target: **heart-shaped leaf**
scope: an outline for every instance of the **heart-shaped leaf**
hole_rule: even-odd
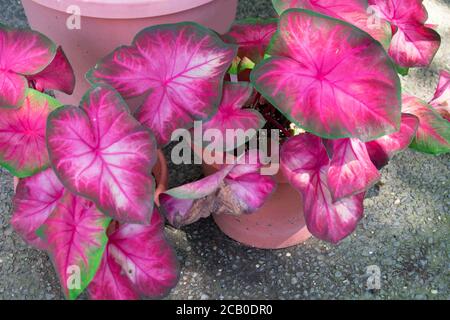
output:
[[[402,112],[409,113],[415,115],[419,120],[419,125],[414,139],[410,146],[411,148],[425,153],[436,154],[446,153],[450,151],[450,123],[443,118],[427,103],[413,96],[403,95]]]
[[[440,45],[440,37],[438,33],[431,28],[427,27],[425,23],[428,17],[427,12],[421,0],[369,0],[369,2],[380,17],[389,21],[395,29],[389,50],[389,54],[398,65],[402,67],[425,67],[430,64]]]
[[[96,209],[94,203],[66,192],[42,227],[38,231],[46,241],[48,250],[54,264],[64,292],[69,299],[76,299],[81,292],[86,288],[94,277],[100,264],[107,240],[106,232],[110,219]]]
[[[11,221],[12,226],[27,243],[41,249],[45,249],[45,242],[35,233],[46,220],[50,214],[56,207],[64,192],[64,188],[51,168],[32,176],[20,180],[17,186],[13,201],[13,213]]]
[[[264,59],[264,55],[273,35],[277,29],[277,19],[259,19],[252,18],[235,22],[228,33],[223,36],[226,42],[237,44],[239,46],[238,55],[241,59],[247,58],[256,64]]]
[[[54,58],[56,51],[56,47],[53,42],[43,35],[37,32],[29,30],[12,29],[0,24],[0,41],[1,45],[0,58],[0,107],[19,107],[25,98],[27,85],[26,75],[33,75],[43,70]]]
[[[47,129],[47,144],[52,164],[63,184],[70,190],[95,202],[99,209],[117,220],[129,222],[145,223],[150,221],[153,205],[154,181],[151,173],[156,160],[156,145],[152,133],[141,125],[131,116],[125,103],[117,92],[107,87],[99,86],[89,90],[84,97],[80,108],[67,106],[59,109],[50,114]]]
[[[172,132],[179,128],[191,128],[194,120],[206,120],[217,110],[221,98],[223,78],[237,52],[234,45],[225,44],[214,32],[194,23],[188,23],[172,24],[150,27],[139,32],[133,41],[132,46],[119,48],[101,61],[87,76],[92,83],[106,83],[112,86],[126,98],[147,94],[145,101],[137,111],[136,115],[139,121],[150,128],[155,134],[159,144],[163,145],[169,142]]]
[[[56,54],[54,58],[50,64],[43,70],[35,75],[27,76],[28,81],[31,81],[36,89],[40,91],[49,90],[56,90],[61,91],[68,94],[72,94],[75,86],[75,77],[74,72],[66,56],[61,47],[58,47]]]
[[[250,83],[243,82],[237,83],[225,83],[222,100],[220,105],[218,111],[211,120],[203,124],[203,132],[209,129],[215,129],[221,132],[221,136],[217,136],[213,143],[222,150],[229,151],[239,147],[248,141],[234,141],[237,139],[227,139],[227,130],[235,130],[231,132],[237,132],[236,130],[241,130],[245,133],[250,133],[249,129],[255,129],[254,134],[245,135],[246,139],[252,139],[256,133],[256,130],[262,128],[266,122],[262,115],[256,110],[243,108],[253,96],[254,89]]]
[[[27,89],[27,95],[21,107],[17,109],[6,109],[0,108],[0,165],[4,167],[14,175],[21,178],[30,176],[44,169],[49,166],[49,162],[45,138],[47,117],[52,111],[61,106],[58,101],[49,96],[32,89]]]
[[[284,12],[281,17],[278,31],[274,37],[274,41],[269,52],[273,57],[259,64],[253,71],[251,77],[256,89],[294,123],[308,131],[325,138],[355,137],[363,141],[369,141],[398,130],[400,122],[400,85],[398,76],[391,61],[379,43],[362,31],[342,21],[301,9],[291,9]]]
[[[430,103],[433,107],[442,117],[448,121],[450,121],[450,75],[447,71],[443,70],[440,72],[440,76],[437,88],[433,98]]]
[[[367,1],[361,0],[273,0],[274,7],[280,15],[287,9],[296,8],[309,10],[338,19],[348,22],[365,31],[378,41],[386,48],[388,48],[391,38],[391,27],[387,21],[374,16],[374,12],[368,6]]]
[[[179,272],[177,259],[174,251],[167,241],[164,234],[164,221],[155,208],[150,225],[123,224],[113,234],[109,236],[109,251],[117,263],[121,266],[123,271],[131,282],[134,292],[140,296],[159,298],[164,296],[175,286],[178,281]],[[103,293],[116,297],[118,292],[111,291]]]
[[[402,114],[401,126],[399,131],[397,132],[366,143],[366,147],[371,160],[375,166],[379,169],[386,165],[391,158],[396,154],[406,149],[411,143],[416,133],[419,124],[419,120],[416,116],[408,114]]]
[[[361,193],[368,190],[372,186],[382,177],[372,162],[370,158],[364,143],[357,139],[348,139],[340,139],[332,141],[332,156],[327,176],[328,185],[333,199],[337,200]]]
[[[330,168],[328,156],[325,148],[320,138],[310,134],[302,134],[291,138],[284,143],[281,150],[281,167],[285,175],[293,186],[301,193],[303,202],[303,207],[306,223],[309,231],[315,236],[321,239],[334,243],[338,242],[350,234],[355,229],[358,222],[363,217],[363,205],[364,193],[359,194],[333,201],[327,176]]]

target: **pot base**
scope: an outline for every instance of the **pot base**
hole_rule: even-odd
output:
[[[304,218],[300,197],[292,187],[286,183],[279,183],[276,191],[261,209],[252,214],[239,216],[225,215],[213,215],[214,220],[222,232],[231,238],[248,246],[265,249],[278,249],[285,248],[299,244],[307,240],[311,235],[307,229]]]

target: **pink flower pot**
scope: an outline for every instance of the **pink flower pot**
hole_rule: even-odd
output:
[[[146,27],[159,24],[193,21],[213,29],[220,33],[226,33],[236,16],[237,0],[88,0],[21,0],[31,28],[43,33],[62,46],[74,69],[77,82],[75,90],[71,97],[57,92],[57,98],[65,104],[78,105],[81,98],[89,86],[84,77],[86,72],[95,65],[97,61],[121,45],[129,45],[136,33]],[[71,26],[76,19],[72,14],[79,12],[80,29],[68,29],[67,20]],[[131,108],[136,102],[129,102]]]

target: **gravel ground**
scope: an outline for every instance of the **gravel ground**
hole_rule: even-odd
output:
[[[249,248],[231,240],[221,233],[210,218],[180,230],[167,227],[167,233],[176,248],[182,268],[180,282],[170,295],[169,299],[412,299],[450,299],[450,245],[449,241],[450,173],[450,155],[435,157],[407,151],[395,158],[382,172],[382,181],[370,191],[365,203],[365,216],[355,233],[336,246],[312,238],[304,244],[288,249],[268,251]],[[49,260],[45,254],[30,248],[14,233],[9,225],[11,211],[12,177],[0,168],[0,299],[63,299],[56,276]],[[430,69],[413,70],[403,81],[406,91],[428,100],[433,95],[439,69],[445,68],[450,70],[450,1],[424,1],[429,11],[430,23],[439,24],[438,30],[444,40],[442,46]],[[20,26],[27,25],[19,1],[1,0],[0,19],[11,25]],[[239,17],[254,16],[269,16],[274,14],[268,0],[240,0]],[[171,166],[171,185],[178,185],[202,175],[197,166],[184,166],[182,170]],[[367,266],[377,265],[381,272],[381,290],[366,290]]]

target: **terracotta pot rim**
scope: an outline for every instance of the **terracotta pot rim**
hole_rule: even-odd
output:
[[[24,1],[33,1],[43,6],[62,12],[66,12],[70,6],[77,6],[80,10],[81,17],[113,19],[128,19],[147,18],[168,15],[188,10],[207,4],[217,0],[92,0],[88,1],[82,0],[21,0]]]

